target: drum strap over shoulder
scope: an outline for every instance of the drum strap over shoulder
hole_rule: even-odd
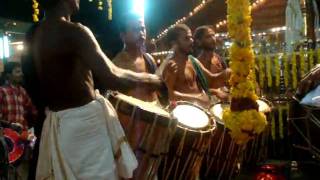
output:
[[[198,83],[201,87],[206,93],[209,97],[211,97],[211,93],[209,91],[209,86],[208,81],[205,75],[197,61],[196,58],[191,55],[189,55],[189,59],[190,59],[195,70],[196,74],[197,81]]]
[[[152,59],[151,55],[147,53],[144,53],[143,55],[147,68],[149,72],[149,73],[154,74],[155,74],[157,67],[153,60]]]

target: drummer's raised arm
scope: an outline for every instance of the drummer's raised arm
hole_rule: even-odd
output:
[[[145,73],[137,73],[127,70],[125,70],[114,65],[108,57],[104,54],[99,45],[92,32],[87,28],[85,26],[79,25],[78,31],[74,31],[73,35],[74,43],[78,51],[77,51],[80,58],[91,70],[95,79],[97,84],[101,91],[106,91],[107,89],[125,91],[139,84],[146,84],[151,88],[158,89],[162,86],[162,82],[158,76]]]
[[[198,64],[201,68],[208,80],[209,86],[210,87],[215,88],[219,88],[225,86],[227,82],[230,77],[231,73],[231,69],[228,68],[224,70],[219,73],[212,73],[207,69],[196,59],[196,60]]]

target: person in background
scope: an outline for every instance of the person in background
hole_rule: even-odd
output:
[[[182,100],[186,101],[193,102],[207,109],[211,104],[210,99],[208,95],[208,91],[209,87],[218,88],[224,86],[230,75],[230,71],[231,70],[227,69],[219,73],[213,74],[202,65],[195,57],[189,56],[192,52],[193,44],[193,39],[190,28],[183,24],[179,24],[168,32],[167,38],[168,42],[171,46],[173,53],[170,57],[165,63],[162,74],[160,73],[166,84],[169,92],[169,99],[172,101]],[[205,84],[200,82],[204,81],[208,82]]]
[[[21,68],[21,64],[17,62],[9,62],[5,65],[5,69],[3,74],[5,79],[4,85],[0,87],[0,121],[6,121],[11,124],[13,124],[22,128],[21,136],[20,137],[22,141],[28,141],[28,129],[32,127],[37,117],[37,111],[28,95],[25,90],[22,86],[22,82],[23,74]],[[17,169],[17,175],[22,179],[27,179],[28,175],[29,165],[29,158],[26,153],[26,158],[22,160]]]
[[[216,40],[215,33],[210,26],[199,26],[195,31],[193,36],[194,38],[194,43],[196,48],[198,52],[198,59],[204,67],[210,71],[212,73],[219,73],[226,69],[227,67],[226,63],[223,60],[216,52],[215,54],[216,44]],[[211,94],[215,96],[221,100],[222,101],[228,101],[229,99],[229,95],[226,91],[225,87],[221,88],[217,88],[219,89],[211,88],[210,89]]]

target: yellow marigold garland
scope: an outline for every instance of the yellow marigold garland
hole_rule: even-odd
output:
[[[271,61],[272,63],[270,56],[271,55],[267,55],[266,59],[267,73],[267,83],[268,87],[272,87],[272,68]]]
[[[39,22],[38,14],[39,15],[40,14],[39,5],[37,1],[38,0],[32,0],[33,4],[32,6],[33,10],[33,16],[32,14],[33,22]]]
[[[279,87],[280,85],[280,70],[281,72],[279,61],[279,56],[277,55],[276,54],[274,60],[275,74],[275,83],[276,87]]]
[[[284,71],[284,80],[286,88],[290,87],[289,86],[289,65],[288,58],[287,54],[284,54],[283,57]]]
[[[300,77],[303,77],[306,71],[305,60],[303,49],[300,49],[299,53],[300,63]]]
[[[228,22],[228,30],[230,36],[234,41],[230,49],[230,59],[231,61],[230,66],[232,70],[232,74],[230,79],[232,103],[233,101],[237,100],[245,102],[249,99],[255,103],[258,97],[256,96],[254,87],[255,81],[253,70],[254,70],[254,54],[252,48],[251,32],[250,27],[252,21],[251,14],[250,0],[227,0]],[[231,109],[226,109],[223,114],[223,119],[225,122],[225,126],[230,130],[230,134],[237,144],[245,144],[255,136],[263,131],[267,123],[265,115],[259,112],[255,109],[247,109],[240,111],[231,111]]]
[[[264,57],[261,53],[258,57],[259,65],[259,76],[260,88],[263,89],[264,87],[265,71],[264,61]]]
[[[295,89],[297,88],[297,66],[296,62],[297,64],[296,58],[296,54],[297,53],[293,52],[292,57],[291,64],[292,62],[292,88]]]
[[[308,53],[308,57],[309,61],[308,59],[309,65],[309,70],[311,70],[314,66],[314,53],[313,49],[310,49]]]

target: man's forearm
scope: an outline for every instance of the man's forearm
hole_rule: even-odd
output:
[[[138,85],[146,85],[150,87],[152,89],[157,90],[161,88],[163,84],[159,77],[156,75],[145,73],[136,73],[132,71],[122,69],[118,68],[114,73],[116,78],[115,86],[114,88],[121,91],[126,91],[135,87]]]

